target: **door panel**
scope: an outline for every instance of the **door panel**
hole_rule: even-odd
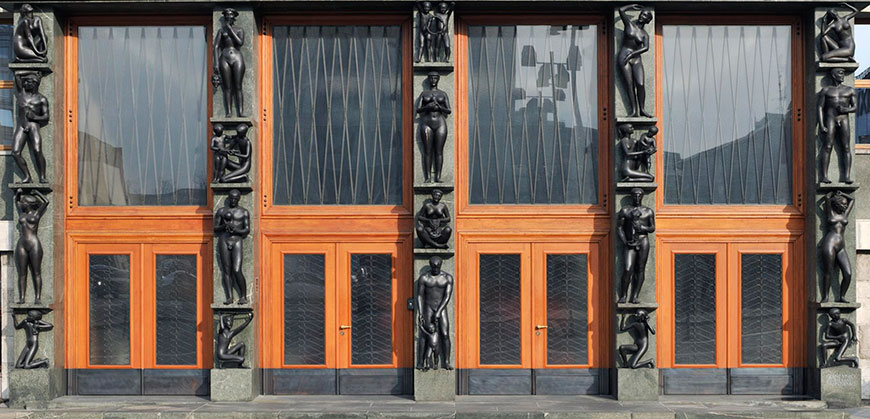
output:
[[[136,344],[139,340],[131,319],[135,317],[133,311],[139,309],[138,305],[131,303],[138,298],[138,267],[140,255],[136,246],[107,248],[100,246],[88,247],[86,252],[87,308],[87,337],[87,365],[104,367],[129,367],[139,364],[138,348]]]

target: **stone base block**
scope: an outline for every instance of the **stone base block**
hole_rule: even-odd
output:
[[[210,375],[210,381],[211,385],[210,394],[211,401],[249,401],[254,399],[258,395],[259,391],[257,384],[259,379],[258,374],[258,370],[246,368],[239,369],[233,368],[226,369],[212,369]]]
[[[834,367],[822,368],[818,369],[819,377],[819,385],[820,399],[827,402],[829,407],[836,408],[842,408],[857,407],[861,406],[861,370],[844,365]]]
[[[63,391],[63,371],[56,369],[41,368],[37,369],[12,369],[9,375],[9,400],[7,404],[10,408],[21,409],[27,408],[31,409],[35,408],[38,409],[43,408],[47,405],[48,401],[60,396]]]
[[[613,379],[615,380],[615,396],[617,400],[626,401],[654,401],[659,399],[659,372],[657,368],[641,368],[637,369],[623,368],[614,369]]]
[[[414,399],[417,401],[454,401],[456,390],[456,371],[443,369],[424,371],[414,369]]]

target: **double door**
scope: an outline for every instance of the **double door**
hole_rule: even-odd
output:
[[[408,307],[411,291],[409,259],[403,256],[411,252],[405,240],[390,242],[348,243],[270,243],[270,259],[266,265],[271,267],[264,294],[267,319],[264,323],[266,394],[406,394],[412,391],[412,312]]]
[[[606,361],[605,315],[606,283],[601,267],[600,241],[588,242],[560,242],[469,243],[463,254],[464,271],[459,286],[457,316],[459,320],[460,392],[464,394],[598,394],[606,384],[598,370]]]

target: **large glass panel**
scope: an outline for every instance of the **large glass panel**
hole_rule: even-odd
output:
[[[716,254],[675,254],[674,259],[675,313],[675,364],[715,364],[716,360],[716,260]]]
[[[857,144],[870,144],[870,88],[856,88],[857,103],[855,139]],[[866,74],[868,78],[870,78],[870,74]]]
[[[782,254],[742,254],[741,261],[741,358],[743,364],[778,364],[782,362],[782,333],[783,329],[782,306]]]
[[[352,254],[351,259],[351,285],[352,323],[351,360],[354,365],[375,364],[392,364],[392,308],[393,304],[392,291],[392,254]]]
[[[284,282],[284,364],[325,364],[325,256],[321,254],[285,254],[283,262]]]
[[[854,24],[854,38],[857,42],[855,44],[855,61],[860,65],[855,73],[857,79],[863,79],[867,78],[870,68],[870,48],[867,41],[870,40],[870,26],[864,19],[863,24]]]
[[[547,364],[588,364],[588,323],[587,300],[587,278],[588,274],[586,254],[548,254],[546,259],[547,315]]]
[[[89,363],[93,365],[130,365],[130,255],[89,255],[89,302]]]
[[[661,156],[664,160],[665,204],[790,204],[792,200],[793,133],[792,110],[791,26],[664,25],[662,29],[663,51],[663,143]]]
[[[315,205],[334,204],[369,205],[402,204],[402,123],[403,119],[401,33],[400,26],[275,26],[273,30],[274,138],[273,149],[273,202],[277,205]]]
[[[480,364],[521,364],[521,254],[480,254],[479,259],[479,330]]]
[[[13,60],[12,42],[13,43],[12,39],[14,28],[12,24],[0,24],[0,80],[7,81],[13,80],[13,76],[12,72],[7,65]]]
[[[595,204],[598,199],[598,91],[597,30],[595,25],[507,25],[503,26],[469,26],[468,31],[469,78],[468,83],[468,162],[470,203],[477,204]]]
[[[0,89],[0,145],[12,145],[13,129],[13,103],[14,89]]]
[[[207,178],[206,174],[207,156],[208,96],[210,72],[207,66],[209,50],[204,26],[83,26],[78,29],[78,177],[79,206],[149,205],[205,205]]]
[[[180,255],[176,254],[159,255],[155,257],[156,273],[156,364],[161,365],[195,365],[197,361],[197,254]]]

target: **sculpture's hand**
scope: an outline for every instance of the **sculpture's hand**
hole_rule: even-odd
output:
[[[28,110],[26,111],[25,112],[25,117],[27,120],[31,120],[35,119],[35,115],[32,111]]]
[[[821,125],[821,132],[826,134],[830,131],[828,129],[825,125]]]
[[[632,11],[633,10],[639,10],[637,11],[643,10],[643,6],[642,6],[639,4],[635,4],[631,6]]]

